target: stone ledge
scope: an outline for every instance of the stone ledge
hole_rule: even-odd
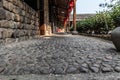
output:
[[[89,36],[92,37],[96,37],[108,40],[111,40],[111,35],[109,33],[108,35],[104,34],[89,34],[83,33],[79,33],[79,35]]]

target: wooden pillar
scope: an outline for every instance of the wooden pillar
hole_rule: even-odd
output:
[[[74,31],[76,31],[76,0],[74,0],[74,4],[73,13],[73,23]]]
[[[39,17],[40,19],[40,0],[37,0],[37,9]]]
[[[39,33],[40,36],[40,0],[37,0],[37,8],[39,21],[39,27],[38,25],[39,29],[38,31]]]
[[[68,31],[66,30],[67,28],[67,22],[65,22],[64,25],[64,32]]]
[[[69,13],[68,24],[68,32],[70,32],[70,15]]]
[[[48,20],[48,0],[44,0],[44,33],[46,36],[47,32]]]
[[[45,31],[45,35],[47,35],[51,34],[51,27],[49,23],[49,0],[44,0],[44,25]]]
[[[44,22],[47,26],[49,22],[49,11],[48,0],[44,0]]]
[[[51,27],[49,23],[49,0],[43,0],[42,5],[43,3],[43,15],[39,17],[43,17],[44,18],[43,21],[42,25],[40,25],[40,28],[42,32],[41,31],[41,35],[47,35],[51,34]],[[41,13],[40,12],[40,14],[41,14]]]

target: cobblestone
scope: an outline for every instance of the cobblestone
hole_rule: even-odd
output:
[[[64,35],[66,36],[60,36],[42,37],[38,39],[35,39],[21,42],[17,43],[13,43],[8,45],[2,46],[0,46],[0,63],[1,61],[0,68],[0,74],[7,75],[15,75],[34,74],[38,75],[43,74],[47,74],[45,75],[52,74],[91,74],[95,73],[100,74],[100,73],[105,74],[114,73],[119,74],[120,70],[119,66],[120,64],[120,53],[116,51],[114,46],[112,43],[108,43],[104,41],[93,38],[81,36]],[[78,79],[71,79],[74,80],[80,80]],[[88,79],[90,80],[95,80],[93,79]],[[83,79],[86,80],[88,80],[87,79]]]
[[[0,78],[2,80],[120,80],[120,74],[114,73],[111,75],[111,73],[107,74],[74,74],[60,75],[48,74],[50,75],[33,75],[35,74],[27,75],[13,75],[5,76],[1,75]]]

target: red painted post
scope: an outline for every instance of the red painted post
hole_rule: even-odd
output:
[[[73,13],[73,23],[74,31],[76,31],[76,0],[74,0],[74,4]]]

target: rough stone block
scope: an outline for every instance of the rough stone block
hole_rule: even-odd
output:
[[[19,3],[19,6],[22,10],[23,8],[23,2],[21,0]]]
[[[0,33],[2,34],[2,39],[3,39],[7,38],[7,34],[8,36],[7,31],[8,30],[4,30]]]
[[[10,2],[5,0],[3,0],[3,7],[7,10],[11,11],[14,10],[15,6]]]
[[[32,20],[35,20],[35,16],[33,14],[32,16]]]
[[[12,38],[19,38],[20,36],[19,30],[14,30],[12,34]]]
[[[8,10],[10,9],[8,9],[9,7],[8,2],[9,4],[9,2],[5,0],[3,0],[3,7]]]
[[[26,16],[25,21],[25,23],[28,24],[28,18]]]
[[[24,30],[19,30],[18,32],[19,36],[24,36],[25,34]]]
[[[25,16],[24,20],[25,18],[25,23],[27,24],[28,17],[27,19]]]
[[[20,4],[20,0],[16,0],[16,6],[18,6],[19,8]]]
[[[14,20],[15,19],[15,15],[12,13],[8,11],[6,11],[6,19],[9,20]]]
[[[26,13],[23,9],[21,13],[23,17],[24,15],[25,17]]]
[[[29,29],[30,26],[26,24],[24,24],[24,29]]]
[[[1,3],[3,1],[1,0],[0,0]]]
[[[8,29],[7,32],[7,38],[11,38],[13,33],[13,29]]]
[[[3,29],[0,28],[0,40],[2,37],[2,33]]]
[[[11,38],[13,30],[12,29],[8,29],[0,28],[0,39],[4,39],[5,40],[7,38]]]
[[[31,25],[34,25],[35,23],[35,21],[33,20],[31,20]]]
[[[19,7],[15,6],[15,9],[14,7],[13,12],[16,14],[21,14],[19,13],[20,11]]]
[[[20,22],[16,22],[17,29],[22,29],[22,23]]]
[[[3,28],[15,28],[15,22],[11,21],[3,20],[1,21],[0,22],[0,27]]]
[[[23,2],[23,10],[25,10],[25,4],[27,3]]]
[[[27,36],[27,30],[23,30],[24,34],[23,36]]]
[[[13,4],[17,6],[17,1],[19,0],[12,0]]]
[[[9,11],[10,11],[14,10],[15,6],[10,2],[9,1],[8,6]]]
[[[13,2],[13,0],[8,0],[9,2]]]
[[[37,20],[35,23],[35,26],[39,26],[39,22]]]
[[[30,25],[29,30],[32,30],[34,27],[34,25]]]
[[[0,8],[0,20],[6,19],[6,11],[4,9]]]
[[[15,40],[17,39],[10,38],[6,38],[5,43],[5,44],[9,44],[17,41]]]
[[[31,23],[31,19],[30,21],[29,17],[27,23],[30,24]]]
[[[2,1],[0,1],[0,7],[4,6],[2,5]]]
[[[21,29],[25,29],[26,25],[27,24],[21,24]]]
[[[20,22],[20,18],[21,20],[20,15],[16,14],[15,14],[15,21]]]
[[[26,13],[25,17],[29,18],[30,17],[29,13],[26,12]]]
[[[0,38],[4,38],[3,39],[7,38],[11,38],[13,31],[12,29],[8,29],[0,28]]]
[[[21,23],[25,22],[24,21],[24,17],[22,16],[20,16]]]
[[[32,35],[31,32],[33,31],[29,30],[28,31],[28,35],[31,36]]]

